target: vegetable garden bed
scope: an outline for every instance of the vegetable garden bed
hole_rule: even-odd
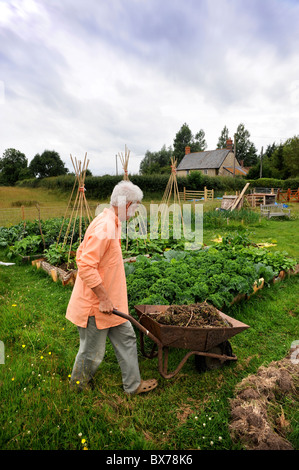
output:
[[[297,262],[289,258],[286,252],[272,251],[254,244],[243,235],[229,236],[222,238],[220,243],[213,246],[205,246],[196,250],[184,250],[184,239],[173,239],[170,231],[170,239],[142,240],[131,240],[122,243],[127,281],[130,312],[134,310],[134,305],[141,304],[188,305],[206,301],[219,309],[250,297],[258,290],[291,274]],[[42,223],[43,235],[39,234],[40,228],[38,221],[0,229],[0,246],[6,247],[9,257],[37,257],[32,264],[47,271],[54,281],[61,280],[63,285],[74,284],[77,273],[75,258],[78,241],[78,231],[76,227],[72,241],[68,238],[65,245],[57,243],[57,236],[61,228],[61,219],[52,219]],[[70,257],[69,246],[71,241],[73,248]],[[42,256],[39,255],[42,248]],[[60,236],[64,236],[63,231]]]
[[[200,303],[206,301],[220,310],[238,301],[248,298],[260,289],[280,280],[285,276],[297,273],[298,267],[295,260],[288,257],[286,253],[268,251],[266,248],[260,248],[236,238],[225,239],[215,247],[208,247],[195,251],[177,251],[171,250],[147,259],[142,256],[137,257],[136,263],[125,265],[130,311],[134,310],[134,305],[144,304],[153,305],[176,305]]]

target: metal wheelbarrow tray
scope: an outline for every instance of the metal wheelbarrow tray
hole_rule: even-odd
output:
[[[130,315],[124,314],[115,310],[112,312],[131,321],[140,330],[140,345],[142,354],[146,357],[151,358],[158,356],[159,370],[160,374],[166,379],[175,376],[181,369],[187,360],[191,355],[195,355],[195,362],[198,369],[202,371],[220,367],[226,361],[236,361],[237,357],[233,355],[228,339],[250,327],[218,310],[220,316],[232,326],[224,327],[186,327],[171,325],[166,325],[159,323],[152,318],[148,314],[156,312],[165,312],[169,307],[169,305],[138,305],[134,307],[139,318],[139,322]],[[190,350],[181,361],[176,369],[172,372],[167,372],[168,364],[168,355],[169,347]],[[150,354],[146,354],[144,346],[144,333],[155,343]],[[155,351],[157,345],[159,351]]]

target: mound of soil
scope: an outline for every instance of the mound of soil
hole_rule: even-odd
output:
[[[165,312],[159,312],[147,313],[151,318],[161,324],[185,327],[198,327],[202,328],[213,327],[231,327],[231,324],[222,318],[216,308],[206,302],[187,305],[170,305]]]
[[[237,393],[236,397],[230,401],[232,422],[229,427],[233,439],[241,441],[247,450],[294,450],[291,444],[284,436],[285,432],[289,430],[289,424],[285,417],[283,410],[281,406],[277,406],[278,414],[273,416],[273,412],[275,401],[278,397],[287,394],[289,398],[293,397],[295,404],[296,398],[296,390],[299,381],[298,372],[298,365],[294,364],[287,358],[277,362],[273,362],[267,367],[262,366],[258,370],[256,374],[243,379],[236,389]],[[271,405],[271,414],[269,411],[269,405]]]

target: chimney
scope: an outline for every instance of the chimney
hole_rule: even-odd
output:
[[[186,146],[185,149],[185,155],[190,154],[191,149],[190,146]]]
[[[231,138],[230,138],[226,140],[226,148],[231,151],[232,151],[233,143]]]

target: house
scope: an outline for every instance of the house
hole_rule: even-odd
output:
[[[190,147],[185,147],[185,156],[179,164],[177,168],[177,176],[185,176],[189,174],[193,171],[200,171],[204,174],[211,176],[215,176],[219,175],[224,176],[245,176],[249,170],[243,167],[237,160],[232,149],[232,139],[227,139],[227,148],[223,149],[190,153]]]

